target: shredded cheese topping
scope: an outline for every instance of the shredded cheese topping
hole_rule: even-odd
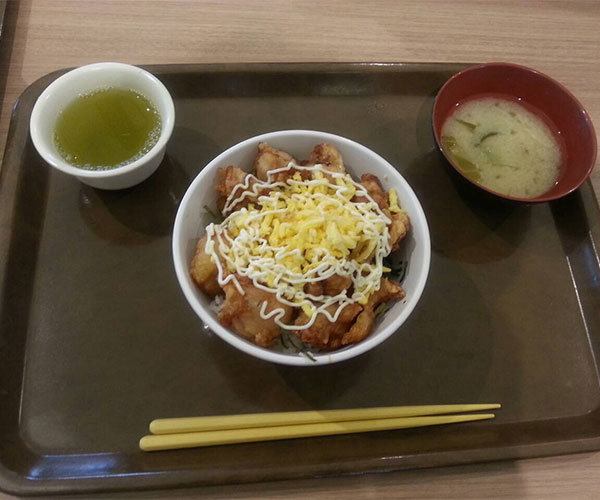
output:
[[[267,301],[263,302],[260,312],[262,319],[272,318],[282,329],[301,330],[310,328],[318,314],[323,314],[332,322],[336,321],[344,307],[352,303],[366,304],[370,296],[379,289],[382,273],[387,270],[383,265],[383,259],[391,252],[387,225],[391,222],[361,184],[357,183],[347,174],[328,171],[323,165],[303,166],[290,162],[288,166],[268,172],[268,181],[261,181],[250,174],[234,188],[226,201],[223,212],[228,217],[220,224],[210,224],[207,228],[207,241],[205,249],[218,268],[218,280],[221,287],[232,280],[240,294],[245,294],[235,274],[249,278],[257,288],[274,294],[280,303],[301,308],[310,320],[304,325],[291,325],[280,322],[284,314],[282,307],[267,311]],[[322,281],[336,274],[352,279],[352,295],[348,296],[345,290],[335,296],[307,294],[304,290],[304,284]],[[273,177],[278,173],[294,169],[294,174],[284,182],[272,182]],[[389,191],[393,208],[398,207],[396,191]],[[249,205],[235,211],[236,205],[248,198]],[[303,179],[302,171],[309,172],[308,179]],[[336,311],[332,314],[327,309],[334,305]],[[356,195],[360,201],[351,201]]]

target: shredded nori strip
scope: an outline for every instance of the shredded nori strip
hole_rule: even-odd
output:
[[[316,362],[317,361],[308,350],[307,350],[305,346],[302,351],[301,349],[301,353],[303,354],[309,359],[314,362]]]
[[[206,212],[212,220],[213,223],[218,224],[222,223],[224,221],[224,217],[223,216],[219,214],[219,215],[215,214],[207,205],[202,206]]]
[[[408,265],[408,261],[402,260],[392,254],[385,258],[383,262],[384,266],[389,268],[392,270],[386,276],[391,279],[400,283],[404,280],[407,271]]]
[[[381,303],[374,311],[374,317],[377,317],[382,314],[387,310],[388,306],[389,305],[385,303]]]
[[[315,363],[317,361],[309,350],[307,345],[303,341],[299,339],[295,336],[290,336],[289,332],[285,330],[281,330],[280,339],[282,346],[286,349],[293,348],[297,354],[302,354]],[[299,342],[300,344],[296,343]]]
[[[288,343],[287,343],[289,340],[287,331],[283,330],[282,330],[280,334],[280,341],[284,349],[288,349],[289,347]],[[287,337],[287,341],[286,339]]]

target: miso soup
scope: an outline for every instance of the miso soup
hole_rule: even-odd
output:
[[[539,117],[518,103],[498,98],[488,97],[469,101],[459,106],[455,112],[447,119],[442,128],[442,147],[466,177],[491,190],[506,195],[521,198],[535,198],[549,191],[557,181],[561,169],[562,159],[560,145],[546,123]]]

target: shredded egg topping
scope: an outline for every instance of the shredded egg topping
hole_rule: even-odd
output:
[[[343,308],[352,303],[366,304],[370,296],[379,289],[382,273],[390,270],[383,266],[383,259],[391,252],[387,225],[391,222],[361,184],[357,183],[347,174],[328,171],[323,165],[303,166],[291,162],[285,167],[268,172],[268,181],[262,181],[251,175],[235,187],[227,199],[223,211],[227,218],[220,224],[210,224],[207,228],[207,241],[205,249],[218,268],[218,280],[221,286],[233,281],[240,294],[245,294],[235,274],[248,277],[257,288],[274,294],[280,303],[301,308],[310,320],[304,325],[289,325],[280,321],[285,314],[283,309],[277,308],[267,312],[267,301],[263,302],[260,312],[262,319],[273,318],[279,327],[290,330],[310,329],[318,314],[324,314],[331,322],[336,321]],[[336,274],[352,279],[351,296],[345,290],[335,296],[307,294],[304,290],[304,284],[322,281]],[[273,177],[280,172],[293,170],[294,174],[283,182],[272,182]],[[399,210],[395,191],[390,190],[390,211]],[[233,210],[246,197],[250,202],[247,207]],[[303,179],[302,171],[309,171],[308,179]],[[329,310],[333,304],[335,311],[332,315]],[[360,201],[351,201],[356,195]]]

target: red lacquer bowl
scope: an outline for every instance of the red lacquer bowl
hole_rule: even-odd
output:
[[[597,152],[596,134],[588,114],[576,98],[563,86],[551,78],[530,68],[508,63],[489,63],[471,67],[451,77],[440,90],[436,98],[433,110],[433,131],[439,148],[456,171],[471,183],[492,194],[506,199],[525,202],[542,202],[557,199],[574,191],[588,178],[594,168]],[[441,131],[444,123],[461,103],[472,99],[476,96],[496,96],[518,101],[546,121],[555,133],[563,149],[563,165],[557,182],[549,191],[535,198],[517,198],[495,192],[465,177],[441,145]]]

